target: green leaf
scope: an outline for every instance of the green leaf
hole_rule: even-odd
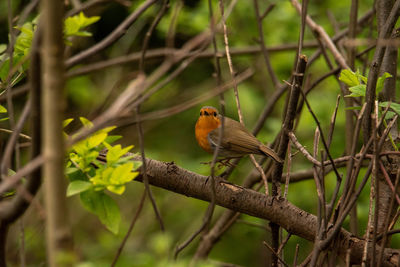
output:
[[[87,144],[88,143],[84,141],[86,140],[83,140],[79,142],[73,146],[73,149],[78,155],[83,156],[87,153],[89,149]]]
[[[67,127],[74,119],[72,118],[68,118],[70,119],[65,119],[63,122],[63,128]]]
[[[137,172],[132,172],[133,167],[133,163],[132,162],[128,162],[115,168],[114,172],[112,173],[111,182],[114,184],[124,184],[134,179],[138,174]]]
[[[361,84],[349,88],[349,89],[352,93],[350,95],[346,95],[346,97],[356,97],[365,96],[366,90],[366,86],[365,84]]]
[[[107,189],[108,190],[113,193],[120,195],[122,195],[125,190],[126,187],[123,185],[110,185],[106,187]]]
[[[0,78],[2,82],[6,82],[8,75],[10,66],[9,63],[10,65],[9,59],[7,59],[1,64],[0,69]]]
[[[118,145],[113,146],[108,150],[106,158],[107,158],[107,162],[108,164],[112,164],[116,162],[124,155],[130,150],[134,147],[133,146],[129,146],[123,149],[122,150],[121,145],[118,144]]]
[[[393,77],[390,73],[386,72],[382,75],[382,76],[378,78],[376,86],[376,93],[378,94],[383,88],[384,83],[387,78],[389,78]]]
[[[7,116],[6,118],[4,118],[0,119],[0,122],[5,121],[9,119]]]
[[[0,113],[7,113],[7,109],[1,105],[0,106]]]
[[[81,193],[91,188],[92,186],[93,185],[89,182],[77,180],[78,181],[74,181],[69,184],[67,190],[67,197],[73,196],[73,195]]]
[[[389,111],[386,113],[385,119],[389,120],[393,118],[396,114],[395,112]]]
[[[346,107],[345,110],[361,110],[361,106],[355,106],[353,107]]]
[[[89,120],[83,117],[81,117],[79,118],[82,124],[87,127],[93,127],[93,123]]]
[[[396,112],[396,113],[400,115],[400,104],[391,102],[380,102],[379,105],[381,107],[385,107],[385,108],[389,106],[390,104],[390,109],[391,109]]]
[[[66,37],[75,36],[91,36],[91,33],[90,33],[86,31],[82,31],[82,29],[98,21],[100,18],[99,16],[87,17],[85,16],[83,12],[82,12],[78,15],[73,16],[67,18],[64,23],[64,33]]]
[[[109,135],[105,140],[106,143],[111,144],[118,140],[122,138],[122,136],[118,135]]]
[[[79,169],[75,167],[67,167],[65,170],[65,174],[68,175],[73,173],[77,171],[79,171]]]
[[[362,83],[367,84],[368,79],[366,79],[368,78],[362,75],[361,74],[358,69],[355,73],[355,76],[356,74],[358,80],[364,82]]]
[[[95,134],[90,137],[87,139],[87,143],[89,148],[94,148],[101,144],[106,138],[108,134],[100,132],[100,133]]]
[[[96,22],[100,19],[100,16],[98,16],[86,17],[83,12],[80,12],[79,17],[79,22],[81,26],[81,28],[83,28],[95,23]]]
[[[5,44],[0,44],[0,54],[4,53],[7,49],[7,45]]]
[[[80,194],[80,198],[83,205],[88,211],[94,213],[107,228],[109,230],[115,234],[117,234],[119,230],[119,226],[121,218],[120,212],[119,208],[115,202],[112,198],[101,191],[88,190]]]
[[[340,76],[339,75],[339,80],[343,82],[347,85],[351,87],[356,86],[360,84],[359,80],[356,74],[350,70],[348,69],[344,69],[343,71],[342,69]]]

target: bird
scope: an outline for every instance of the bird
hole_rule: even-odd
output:
[[[252,134],[239,122],[228,117],[224,117],[224,124],[223,135],[218,155],[221,157],[231,158],[240,157],[249,154],[256,154],[269,156],[277,162],[282,163],[282,159],[278,156],[274,150],[265,145]],[[195,137],[200,147],[207,152],[213,153],[218,144],[222,117],[216,108],[211,106],[205,106],[200,109],[200,115],[195,126]]]

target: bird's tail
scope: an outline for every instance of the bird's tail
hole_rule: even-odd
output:
[[[280,163],[283,163],[283,160],[278,156],[274,150],[264,145],[260,145],[260,147],[259,147],[262,152],[266,155],[271,157],[276,161]]]

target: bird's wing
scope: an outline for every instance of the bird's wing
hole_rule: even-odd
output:
[[[223,149],[231,151],[231,152],[244,155],[245,154],[262,154],[260,148],[261,142],[250,133],[247,130],[243,125],[236,121],[229,118],[225,118],[225,123],[224,132],[221,144],[221,146]],[[220,129],[219,127],[209,133],[209,140],[213,147],[216,147],[218,143],[218,138]]]

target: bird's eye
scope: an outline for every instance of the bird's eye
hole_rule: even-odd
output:
[[[217,113],[215,112],[213,112],[214,117],[218,116],[217,115]]]

